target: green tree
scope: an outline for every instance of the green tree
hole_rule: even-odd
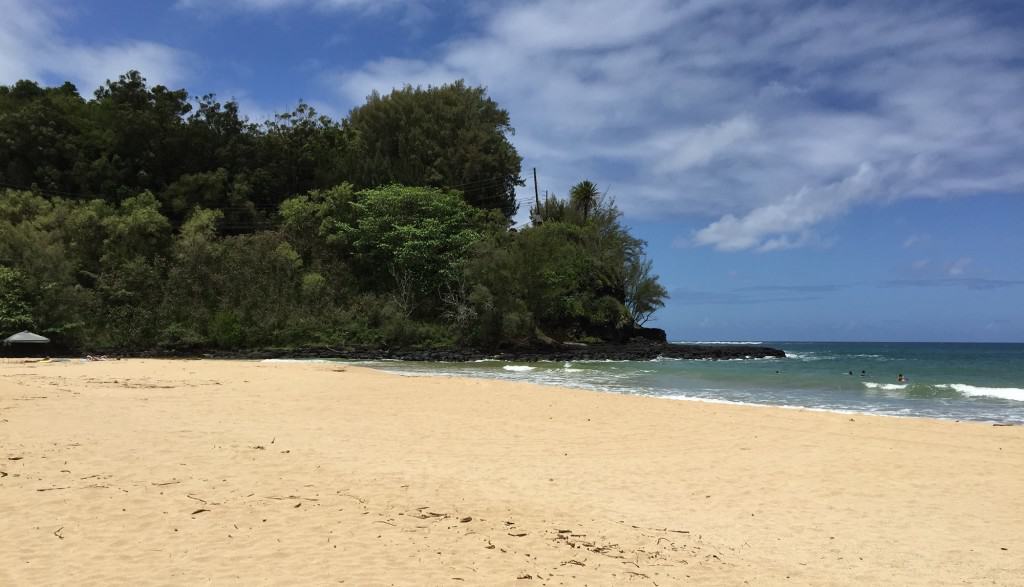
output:
[[[222,247],[217,235],[217,225],[223,217],[222,211],[201,209],[195,210],[176,235],[170,253],[170,262],[161,305],[161,325],[160,343],[173,347],[185,347],[202,346],[211,340],[209,327],[219,306],[221,294],[225,286],[221,270]]]
[[[545,196],[539,207],[535,206],[531,210],[531,216],[534,220],[534,224],[541,224],[544,222],[571,222],[575,217],[575,210],[565,201],[552,194]]]
[[[253,201],[257,206],[272,208],[287,196],[335,186],[347,178],[341,168],[345,145],[345,138],[340,124],[321,114],[307,104],[301,103],[291,112],[279,114],[262,125],[260,139],[257,144],[256,156],[258,165],[250,174],[248,181],[253,187]]]
[[[458,193],[427,188],[392,186],[360,192],[356,201],[357,217],[353,238],[353,245],[358,254],[357,262],[372,283],[385,284],[394,292],[396,301],[404,312],[409,313],[422,304],[433,305],[443,289],[459,277],[460,266],[470,246],[479,239],[480,216]]]
[[[632,323],[636,326],[643,326],[652,316],[656,311],[664,306],[664,301],[668,296],[668,292],[658,281],[658,276],[652,274],[652,261],[641,258],[634,258],[629,260],[626,266],[624,285],[625,289],[625,304],[628,309]]]
[[[34,327],[30,304],[27,298],[24,285],[24,278],[20,272],[9,267],[0,266],[0,336],[5,336],[18,331]]]
[[[190,148],[185,131],[184,117],[192,108],[185,89],[172,90],[161,85],[148,87],[146,80],[138,71],[132,70],[96,90],[90,110],[91,127],[84,138],[97,152],[95,157],[82,172],[91,192],[114,196],[118,200],[126,198],[145,190],[159,192],[185,171],[186,154]]]
[[[221,285],[218,291],[218,309],[210,326],[210,337],[226,347],[274,345],[308,341],[307,333],[296,326],[301,313],[302,258],[277,232],[263,231],[255,234],[227,237],[221,241],[221,262],[216,266]]]
[[[473,246],[463,267],[463,276],[447,294],[445,300],[445,314],[466,342],[483,346],[497,346],[510,343],[525,343],[533,338],[535,327],[534,317],[527,305],[527,285],[523,278],[524,271],[529,263],[518,246],[523,234],[503,231],[492,231]]]
[[[60,199],[50,200],[30,192],[7,190],[0,192],[0,263],[18,271],[24,298],[30,305],[35,327],[59,343],[73,346],[87,334],[87,317],[96,315],[93,290],[85,288],[80,281],[84,272],[79,264],[88,249],[71,251],[68,246],[76,234],[74,216],[81,209],[78,204]]]
[[[86,115],[87,105],[72,84],[68,83],[56,88],[41,88],[34,82],[22,80],[10,87],[0,86],[0,182],[7,186],[27,188],[37,186],[42,189],[60,192],[76,192],[82,188],[76,170],[83,162],[94,156],[82,135],[91,125]]]
[[[461,190],[468,202],[476,207],[500,209],[509,219],[516,211],[515,187],[524,183],[521,177],[521,159],[508,137],[514,133],[508,113],[488,97],[484,88],[468,87],[462,80],[437,87],[415,88],[409,86],[382,96],[375,92],[368,97],[366,104],[351,111],[343,126],[346,134],[345,176],[360,189],[393,183]]]
[[[160,204],[151,192],[144,192],[136,196],[128,198],[121,203],[116,212],[103,220],[103,224],[107,237],[103,243],[103,262],[108,266],[140,257],[150,261],[165,251],[170,244],[171,226],[169,221],[160,211]]]
[[[434,345],[466,344],[499,346],[552,337],[583,340],[620,338],[662,306],[665,295],[643,254],[644,243],[630,235],[616,207],[588,180],[574,186],[567,201],[551,196],[534,211],[535,226],[509,231],[522,162],[511,144],[509,116],[483,90],[459,83],[423,89],[407,87],[384,96],[374,94],[341,122],[319,114],[305,103],[258,125],[243,117],[237,103],[149,84],[139,72],[130,71],[84,99],[71,83],[49,88],[27,80],[0,87],[0,183],[30,188],[0,191],[0,254],[3,325],[30,323],[61,344],[138,350],[161,345],[195,348],[301,344]]]
[[[314,190],[304,194],[287,199],[280,205],[281,230],[290,243],[296,248],[306,261],[317,264],[349,254],[354,236],[352,227],[356,220],[355,194],[351,185],[344,183],[326,190]]]
[[[584,180],[574,185],[570,190],[570,203],[573,209],[582,214],[583,223],[587,221],[591,211],[597,206],[601,196],[596,184],[588,180]]]

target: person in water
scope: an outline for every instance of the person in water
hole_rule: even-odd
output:
[[[905,383],[906,381],[906,379],[902,373],[901,372],[898,376],[898,380],[897,378],[898,383]]]
[[[866,377],[866,371],[864,370],[862,370],[860,376],[862,377]]]

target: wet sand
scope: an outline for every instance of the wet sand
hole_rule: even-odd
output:
[[[86,363],[1,363],[0,371],[0,585],[85,584],[607,585],[946,584],[1024,585],[1024,428],[918,419],[904,419],[665,400],[486,380],[406,377],[345,365],[208,361],[129,360]]]

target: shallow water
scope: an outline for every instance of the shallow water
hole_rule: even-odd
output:
[[[523,362],[480,361],[473,363],[425,363],[386,361],[361,363],[410,375],[452,375],[504,379],[677,399],[759,404],[904,416],[1024,423],[1024,344],[898,343],[845,343],[765,342],[787,352],[787,358],[722,361],[695,361],[664,359],[640,362],[633,361]],[[908,378],[906,384],[896,382],[900,372]]]

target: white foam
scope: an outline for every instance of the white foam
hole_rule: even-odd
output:
[[[266,359],[258,361],[262,363],[325,363],[340,362],[340,361],[328,359],[298,359],[276,358]]]
[[[894,410],[881,405],[852,407],[837,405],[812,406],[796,404],[779,404],[767,402],[757,402],[696,396],[683,393],[670,393],[661,388],[640,386],[628,381],[631,376],[606,373],[601,381],[594,381],[587,377],[571,377],[559,376],[566,371],[559,369],[541,369],[526,378],[530,382],[543,385],[583,389],[599,392],[607,392],[704,403],[742,405],[758,407],[847,414],[867,414],[885,417],[910,418],[965,419],[998,422],[1024,422],[1018,418],[1007,418],[1007,414],[1000,410],[980,412],[969,418],[932,411],[921,411],[905,408]],[[469,370],[438,370],[434,368],[413,371],[376,365],[376,367],[407,377],[441,377],[499,379],[523,381],[523,377],[515,372],[533,369],[527,366],[510,365],[503,367],[508,372]],[[716,393],[727,392],[727,389],[703,388],[703,392]],[[953,389],[951,384],[935,386]],[[1010,389],[1021,393],[1024,398],[1024,390]],[[615,379],[626,379],[625,383],[620,383]],[[575,361],[580,362],[602,362],[598,361]]]
[[[506,365],[502,367],[505,371],[520,372],[527,372],[535,370],[535,367],[522,365]]]
[[[906,384],[887,384],[871,382],[862,382],[864,386],[870,389],[879,389],[889,391],[906,389],[909,386]]]
[[[788,359],[794,359],[807,362],[809,361],[830,360],[838,358],[836,355],[830,355],[828,354],[820,355],[814,352],[808,352],[800,353],[802,352],[785,351],[786,357]]]
[[[758,403],[735,400],[730,400],[689,396],[683,395],[654,395],[653,397],[664,399],[683,401],[690,401],[703,403],[746,406],[762,408],[778,408],[792,410],[817,412],[847,414],[855,414],[874,415],[886,417],[905,417],[896,414],[878,413],[867,410],[848,409],[831,407],[810,407],[801,405],[787,404],[778,404]]]
[[[1024,389],[1018,388],[1001,388],[981,387],[964,384],[942,384],[935,387],[947,389],[951,389],[965,396],[972,397],[991,397],[1024,402]]]

